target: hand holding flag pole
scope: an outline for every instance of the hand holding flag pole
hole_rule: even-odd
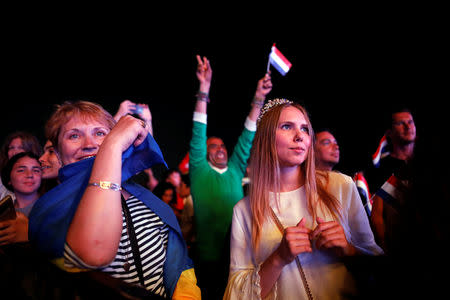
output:
[[[271,53],[270,53],[268,62],[267,67],[267,72],[269,72],[270,66],[271,65],[273,65],[281,74],[281,75],[285,76],[286,74],[290,69],[292,65],[280,51],[276,48],[275,43],[274,43],[271,49]]]

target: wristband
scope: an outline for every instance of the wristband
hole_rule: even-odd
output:
[[[204,101],[208,103],[210,102],[209,98],[207,93],[202,92],[198,92],[196,95],[198,101]]]
[[[118,191],[122,190],[121,186],[118,184],[107,181],[100,181],[99,183],[95,182],[89,183],[88,186],[95,186],[105,190],[109,190]]]
[[[264,105],[265,99],[263,98],[254,98],[252,102],[253,105],[258,105],[256,106],[262,107]]]

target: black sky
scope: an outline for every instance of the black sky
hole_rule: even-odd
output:
[[[379,118],[392,106],[403,102],[416,111],[416,122],[420,133],[434,107],[439,103],[435,88],[440,84],[429,71],[440,61],[441,41],[419,20],[414,24],[398,22],[365,22],[363,16],[353,23],[349,21],[322,23],[290,23],[278,30],[260,31],[258,27],[221,26],[203,33],[194,23],[186,27],[178,26],[174,29],[149,27],[148,32],[121,31],[116,37],[111,30],[96,29],[84,37],[79,35],[72,39],[62,35],[41,36],[33,35],[33,41],[21,43],[29,47],[27,52],[23,47],[13,47],[8,62],[9,75],[2,101],[6,105],[2,110],[0,133],[2,139],[10,132],[17,129],[30,130],[44,142],[43,127],[55,104],[68,100],[83,99],[99,103],[112,113],[116,111],[121,101],[126,99],[148,104],[152,112],[155,137],[170,167],[176,167],[188,150],[191,135],[192,115],[198,83],[195,76],[196,54],[205,55],[210,59],[213,71],[213,79],[208,110],[208,134],[222,136],[230,151],[242,129],[258,79],[264,75],[271,46],[274,42],[294,66],[284,78],[272,67],[273,90],[267,98],[284,97],[304,104],[308,110],[314,127],[328,127],[334,130],[341,148],[341,162],[337,168],[349,174],[365,165],[383,133]]]

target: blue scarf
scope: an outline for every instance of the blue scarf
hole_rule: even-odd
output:
[[[69,226],[88,183],[95,158],[90,158],[62,167],[59,172],[60,184],[45,194],[37,200],[29,216],[29,240],[39,251],[51,259],[63,257],[64,247],[66,236]],[[171,208],[147,189],[136,183],[127,180],[137,173],[157,164],[163,164],[167,167],[160,149],[150,133],[144,142],[137,147],[132,146],[125,151],[122,156],[122,187],[141,201],[161,218],[170,228],[169,233],[166,260],[164,267],[164,281],[167,291],[172,295],[181,272],[194,266],[187,255],[187,249],[177,220]]]

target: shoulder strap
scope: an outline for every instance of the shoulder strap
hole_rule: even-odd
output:
[[[297,264],[303,284],[309,300],[313,300],[313,297],[307,281],[306,276],[302,267],[300,260],[298,256],[297,257],[296,255],[295,260]],[[284,227],[271,207],[270,208],[271,216],[274,222],[281,233],[283,236],[284,234]]]
[[[131,218],[130,212],[123,196],[121,194],[122,208],[124,213],[127,231],[130,242],[131,247],[133,254],[133,259],[135,264],[139,279],[141,285],[145,287],[145,283],[143,273],[142,265],[136,236]]]

